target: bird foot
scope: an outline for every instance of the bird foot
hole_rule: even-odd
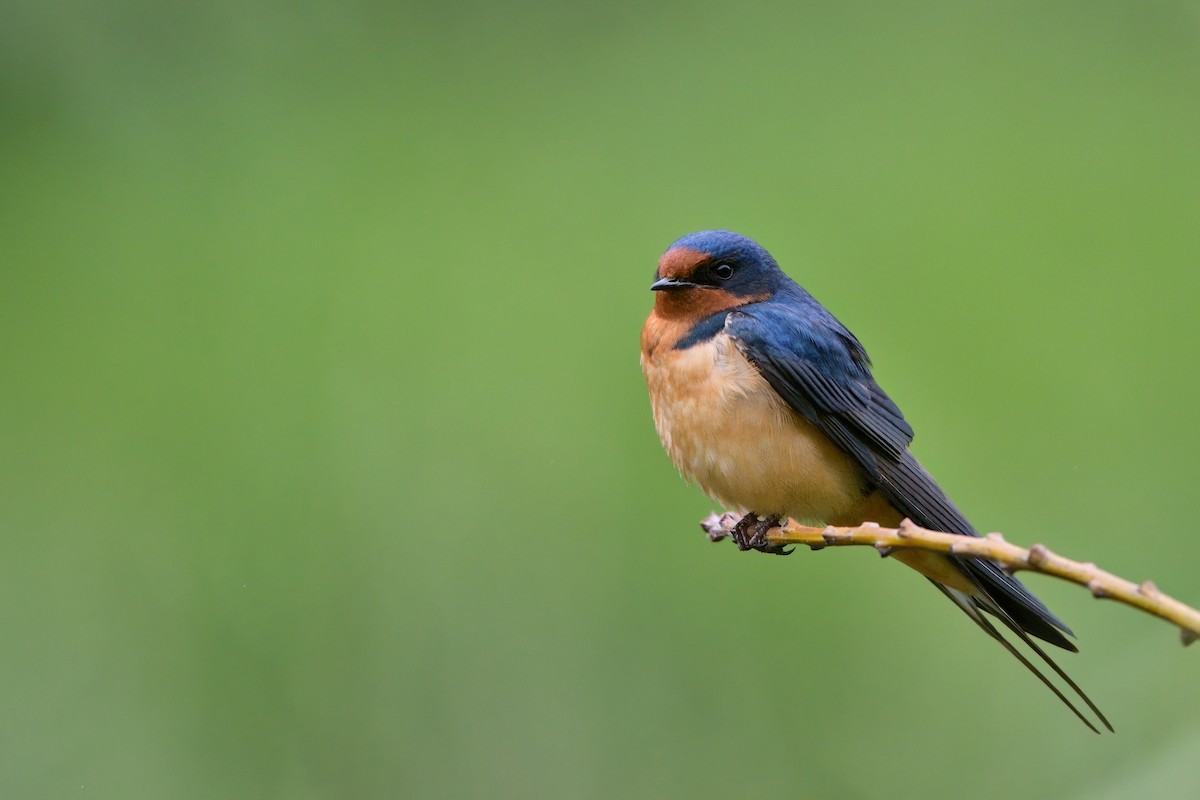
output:
[[[729,534],[740,550],[756,550],[760,552],[778,555],[788,555],[793,551],[782,545],[773,545],[768,543],[767,532],[780,523],[780,516],[773,515],[760,518],[758,514],[750,512],[735,524]]]

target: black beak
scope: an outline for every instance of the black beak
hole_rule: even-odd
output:
[[[697,284],[685,281],[681,281],[669,278],[661,278],[653,283],[650,288],[653,291],[667,290],[681,288],[695,287],[699,285]]]

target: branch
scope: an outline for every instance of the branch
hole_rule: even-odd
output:
[[[767,546],[781,548],[787,545],[805,545],[816,551],[828,546],[872,546],[884,557],[897,549],[907,548],[947,553],[966,558],[987,559],[997,563],[1010,572],[1027,570],[1053,576],[1085,586],[1097,599],[1113,599],[1161,618],[1179,627],[1183,644],[1188,645],[1200,638],[1200,611],[1164,594],[1149,580],[1137,584],[1100,569],[1095,564],[1076,562],[1053,553],[1041,544],[1035,544],[1028,550],[1006,542],[1000,533],[992,533],[979,537],[937,532],[920,527],[906,519],[895,529],[881,527],[872,522],[855,527],[832,527],[820,528],[801,525],[791,520],[766,532]],[[700,523],[713,542],[726,538],[740,517],[727,512],[723,515],[713,514]]]

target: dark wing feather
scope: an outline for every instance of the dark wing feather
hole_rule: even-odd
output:
[[[786,303],[765,302],[746,307],[729,315],[725,329],[746,357],[791,407],[815,425],[860,464],[868,480],[877,487],[897,510],[924,528],[967,535],[979,534],[907,448],[914,436],[901,411],[871,377],[867,355],[856,339],[822,307],[806,295]],[[990,596],[1001,609],[1025,631],[1048,642],[1072,651],[1077,648],[1063,635],[1071,631],[1017,580],[991,562],[956,558],[960,568]]]
[[[914,435],[898,408],[870,376],[870,363],[860,343],[832,315],[798,287],[785,291],[780,303],[770,301],[747,306],[728,315],[725,330],[746,357],[790,407],[810,421],[859,463],[868,481],[880,490],[895,508],[918,525],[935,530],[977,536],[976,530],[907,449]],[[1111,732],[1112,727],[1097,706],[1028,635],[1073,651],[1077,648],[1062,634],[1071,632],[1030,591],[991,561],[951,557],[980,593],[973,597],[935,583],[967,615],[1033,673],[1092,730],[1097,730],[1059,689],[993,627],[980,611],[985,611],[999,619],[1079,695]]]

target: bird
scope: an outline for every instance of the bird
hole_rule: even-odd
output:
[[[767,541],[766,532],[787,517],[808,524],[854,526],[869,522],[896,528],[905,518],[924,528],[976,537],[979,533],[909,449],[914,433],[898,407],[873,378],[870,360],[862,344],[832,313],[781,269],[770,253],[753,239],[728,230],[702,230],[680,237],[660,256],[653,284],[654,306],[641,331],[641,364],[650,397],[654,423],[662,445],[680,473],[718,503],[743,514],[731,532],[740,549],[787,554]],[[1071,630],[1019,581],[993,561],[915,550],[894,550],[891,555],[925,576],[981,629],[1013,655],[1093,731],[1100,732],[1072,700],[995,627],[994,618],[1061,678],[1110,732],[1114,729],[1100,710],[1034,639],[1077,653]]]

